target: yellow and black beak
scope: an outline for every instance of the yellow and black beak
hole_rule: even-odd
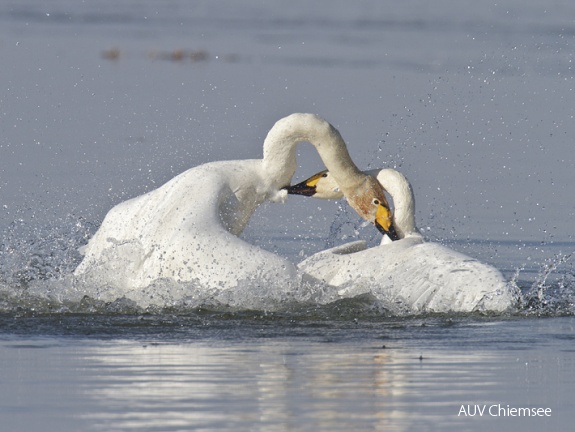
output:
[[[297,184],[285,187],[283,189],[287,190],[288,194],[301,195],[311,197],[316,194],[316,186],[318,182],[321,178],[326,176],[326,170],[321,172]]]
[[[389,208],[383,205],[382,203],[378,203],[375,220],[374,223],[376,227],[383,235],[387,235],[393,242],[400,239],[397,233],[393,224],[393,216]]]

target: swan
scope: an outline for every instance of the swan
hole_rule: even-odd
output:
[[[381,216],[375,214],[374,201],[386,210],[386,215],[378,224],[386,229],[391,226],[392,216],[382,187],[377,181],[361,172],[352,161],[340,133],[328,122],[316,115],[295,113],[277,121],[267,135],[263,145],[263,159],[210,162],[187,170],[157,189],[119,204],[110,210],[97,231],[84,248],[84,258],[74,272],[75,276],[96,284],[118,287],[124,290],[140,289],[165,279],[181,282],[193,282],[203,289],[227,289],[235,287],[243,282],[286,285],[297,280],[298,273],[295,265],[283,258],[248,243],[238,237],[259,205],[268,200],[283,201],[288,193],[282,188],[289,185],[296,169],[296,146],[302,142],[308,142],[315,146],[326,167],[332,170],[349,202],[363,218],[374,223]]]
[[[506,281],[502,274],[495,268],[437,243],[425,241],[415,224],[415,201],[412,187],[405,176],[393,169],[378,169],[364,172],[368,175],[376,177],[393,199],[394,208],[393,223],[396,233],[400,240],[391,242],[385,235],[380,245],[368,249],[364,241],[353,242],[316,253],[300,263],[298,267],[307,275],[339,288],[339,295],[347,297],[369,292],[409,313],[430,312],[459,312],[486,311],[501,312],[513,308],[519,299],[519,290],[514,283]],[[323,171],[298,184],[287,188],[288,194],[297,194],[326,199],[339,199],[342,194],[334,175],[329,171]]]

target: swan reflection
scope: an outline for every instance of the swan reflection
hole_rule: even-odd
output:
[[[223,343],[164,344],[144,345],[131,342],[88,348],[85,354],[85,363],[90,364],[85,391],[103,409],[99,413],[86,415],[88,420],[121,429],[194,427],[212,430],[232,429],[247,430],[331,430],[408,430],[417,416],[410,404],[421,403],[420,386],[444,385],[446,376],[457,366],[486,361],[486,357],[475,354],[458,355],[431,367],[425,365],[415,352],[362,345],[354,346],[326,343],[275,341],[267,343],[250,342],[228,346]],[[462,400],[473,396],[466,385],[464,376],[451,392],[460,392]],[[425,402],[430,410],[442,404],[442,399],[431,399]],[[433,364],[434,359],[426,359],[426,363]]]

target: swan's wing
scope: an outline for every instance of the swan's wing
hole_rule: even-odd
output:
[[[138,238],[142,228],[148,220],[138,216],[149,201],[154,199],[153,193],[149,193],[123,202],[112,208],[107,214],[99,228],[86,245],[83,246],[78,249],[83,256],[83,260],[74,272],[77,274],[82,274],[95,266],[100,266],[109,261],[105,257],[107,251],[111,248],[115,248],[119,244],[131,242]]]
[[[518,299],[517,287],[506,280],[499,270],[478,260],[439,244],[430,242],[415,246],[410,253],[403,261],[411,289],[401,291],[401,295],[408,299],[415,310],[425,310],[439,312],[456,311],[469,312],[475,310],[504,311],[515,306]]]
[[[86,249],[86,256],[76,271],[77,275],[93,271],[104,273],[101,279],[110,278],[133,288],[148,286],[158,278],[169,278],[179,281],[195,281],[205,288],[231,288],[247,278],[262,283],[271,281],[285,283],[294,279],[297,273],[295,267],[285,259],[247,243],[228,231],[242,225],[244,219],[248,218],[259,203],[258,199],[248,200],[239,199],[227,172],[221,169],[223,164],[212,164],[189,170],[152,192],[120,204],[109,212],[97,233],[90,241]],[[242,193],[249,195],[250,182],[243,185]],[[239,175],[245,175],[238,164]]]
[[[398,305],[412,311],[428,311],[443,312],[454,311],[467,312],[478,309],[484,310],[503,311],[513,306],[517,299],[516,289],[506,281],[498,270],[477,260],[436,243],[425,243],[421,238],[414,237],[387,244],[343,255],[327,251],[323,251],[310,257],[300,264],[299,268],[307,274],[340,289],[340,295],[353,296],[369,292],[388,303]]]
[[[367,249],[367,243],[363,240],[359,240],[335,247],[328,250],[335,254],[342,255],[353,253],[363,250]]]

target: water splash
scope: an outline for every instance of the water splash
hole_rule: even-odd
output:
[[[338,207],[337,211],[330,225],[328,237],[325,242],[325,249],[331,248],[344,241],[351,239],[357,239],[360,234],[360,230],[367,227],[370,230],[364,230],[363,234],[370,236],[367,243],[375,245],[380,240],[381,236],[377,230],[368,222],[357,219],[357,215],[352,211],[350,206],[342,202]]]
[[[96,226],[82,218],[69,215],[63,219],[51,224],[43,226],[34,225],[21,218],[10,223],[0,236],[0,283],[15,287],[26,287],[31,281],[59,279],[71,273],[81,260],[81,256],[77,248],[86,243],[96,230]]]
[[[575,273],[571,260],[575,253],[575,251],[567,254],[558,254],[544,263],[539,272],[536,279],[528,289],[523,294],[522,308],[525,313],[534,313],[540,315],[571,315],[575,314]]]
[[[77,248],[85,244],[97,229],[95,224],[73,215],[68,215],[49,224],[39,225],[19,219],[9,224],[0,234],[0,312],[22,314],[70,313],[91,314],[128,314],[177,312],[206,309],[225,311],[280,311],[291,314],[314,313],[318,310],[341,311],[345,314],[368,314],[401,315],[405,313],[398,305],[387,304],[380,298],[369,294],[369,287],[354,298],[341,298],[336,289],[304,275],[290,286],[259,285],[244,280],[236,290],[207,290],[193,283],[180,284],[170,280],[159,280],[145,289],[127,293],[104,283],[87,284],[72,275],[82,258]],[[575,273],[572,260],[575,252],[555,255],[543,263],[535,280],[521,283],[523,293],[519,314],[555,316],[560,315],[575,315]],[[331,227],[327,246],[344,239],[351,228],[353,236],[357,236],[358,226],[346,212],[347,206],[342,206]],[[522,269],[518,269],[512,281],[518,280]]]

